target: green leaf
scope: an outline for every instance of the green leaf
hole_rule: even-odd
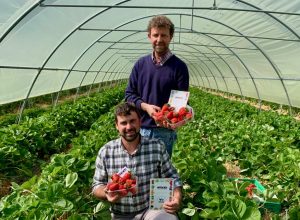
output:
[[[185,207],[182,211],[183,214],[190,216],[194,216],[196,212],[196,209],[186,208]]]
[[[238,219],[235,215],[235,214],[229,211],[226,211],[225,213],[224,211],[223,218],[221,219],[226,220],[238,220]]]
[[[209,184],[212,191],[214,192],[218,192],[219,187],[217,182],[213,181],[212,180]]]
[[[36,183],[38,178],[37,179],[37,175],[34,176],[30,179],[22,184],[21,187],[24,189],[31,189],[32,186]]]
[[[78,174],[76,173],[70,173],[66,176],[65,180],[67,189],[68,188],[69,188],[73,186],[77,180],[78,178]]]
[[[243,216],[242,219],[243,220],[259,220],[261,219],[261,215],[259,210],[257,208],[251,207],[247,207],[246,211]]]
[[[73,203],[67,200],[63,199],[59,200],[59,201],[55,203],[55,206],[60,208],[66,211],[72,210],[73,208]]]
[[[241,218],[244,214],[246,210],[246,204],[242,201],[238,199],[234,199],[233,201],[232,199],[231,206],[232,209],[234,214],[239,218]]]
[[[89,220],[90,218],[83,216],[80,215],[76,213],[74,214],[73,214],[67,218],[69,219],[67,220]]]
[[[108,209],[109,205],[106,203],[102,201],[98,203],[96,207],[94,207],[94,214],[99,213],[97,212],[101,212]]]
[[[220,203],[220,201],[218,197],[216,195],[216,197],[207,203],[206,202],[206,206],[211,208],[218,207],[219,207]]]
[[[192,216],[191,220],[199,220],[199,214],[197,212]]]
[[[219,209],[217,210],[210,209],[206,208],[207,209],[203,209],[200,213],[200,217],[208,219],[216,219],[220,217],[221,217],[221,215]]]

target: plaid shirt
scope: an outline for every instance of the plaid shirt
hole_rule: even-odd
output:
[[[175,180],[174,186],[177,187],[182,186],[180,179],[176,170],[171,163],[163,142],[157,139],[151,139],[141,136],[141,141],[136,152],[132,155],[128,154],[121,142],[121,138],[116,139],[109,142],[100,149],[96,161],[96,167],[93,182],[93,191],[99,186],[106,185],[110,176],[125,167],[129,168],[137,178],[138,191],[136,195],[124,197],[117,202],[111,205],[111,212],[119,214],[130,214],[139,212],[149,207],[150,178],[174,178]]]
[[[168,52],[164,55],[162,56],[160,62],[156,62],[154,51],[152,53],[152,60],[155,65],[158,65],[163,66],[164,63],[173,55],[169,49]]]

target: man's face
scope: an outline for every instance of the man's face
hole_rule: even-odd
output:
[[[170,30],[167,28],[152,28],[150,33],[148,33],[148,37],[150,41],[155,52],[156,53],[159,55],[163,55],[164,54],[168,51],[170,42],[171,42],[172,38],[172,37],[170,34]]]
[[[117,118],[116,127],[120,134],[122,138],[124,138],[126,141],[131,142],[135,140],[139,137],[139,134],[141,125],[141,121],[138,117],[137,113],[132,111],[130,115],[122,116],[117,116]]]

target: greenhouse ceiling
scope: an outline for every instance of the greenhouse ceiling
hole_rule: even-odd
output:
[[[151,17],[162,14],[170,18],[175,25],[175,34],[170,47],[171,51],[187,63],[190,74],[190,85],[207,88],[295,107],[300,108],[300,0],[294,0],[169,0],[160,1],[126,0],[122,1],[108,0],[46,0],[42,1],[24,0],[0,0],[0,104],[10,103],[46,94],[55,93],[65,90],[128,78],[135,61],[140,57],[151,52],[151,45],[147,37],[146,27]]]

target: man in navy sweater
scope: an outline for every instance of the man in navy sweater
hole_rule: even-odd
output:
[[[132,70],[125,93],[125,100],[134,103],[137,108],[141,110],[142,127],[140,132],[142,136],[147,136],[160,139],[165,143],[167,150],[170,156],[172,155],[172,149],[177,137],[175,131],[169,128],[157,126],[153,118],[154,113],[161,110],[161,107],[168,102],[169,97],[172,90],[188,91],[189,87],[189,76],[188,69],[185,63],[172,53],[169,48],[169,45],[173,37],[174,31],[174,24],[165,16],[155,16],[149,21],[148,28],[148,38],[152,45],[153,49],[152,53],[141,58],[136,62]]]

